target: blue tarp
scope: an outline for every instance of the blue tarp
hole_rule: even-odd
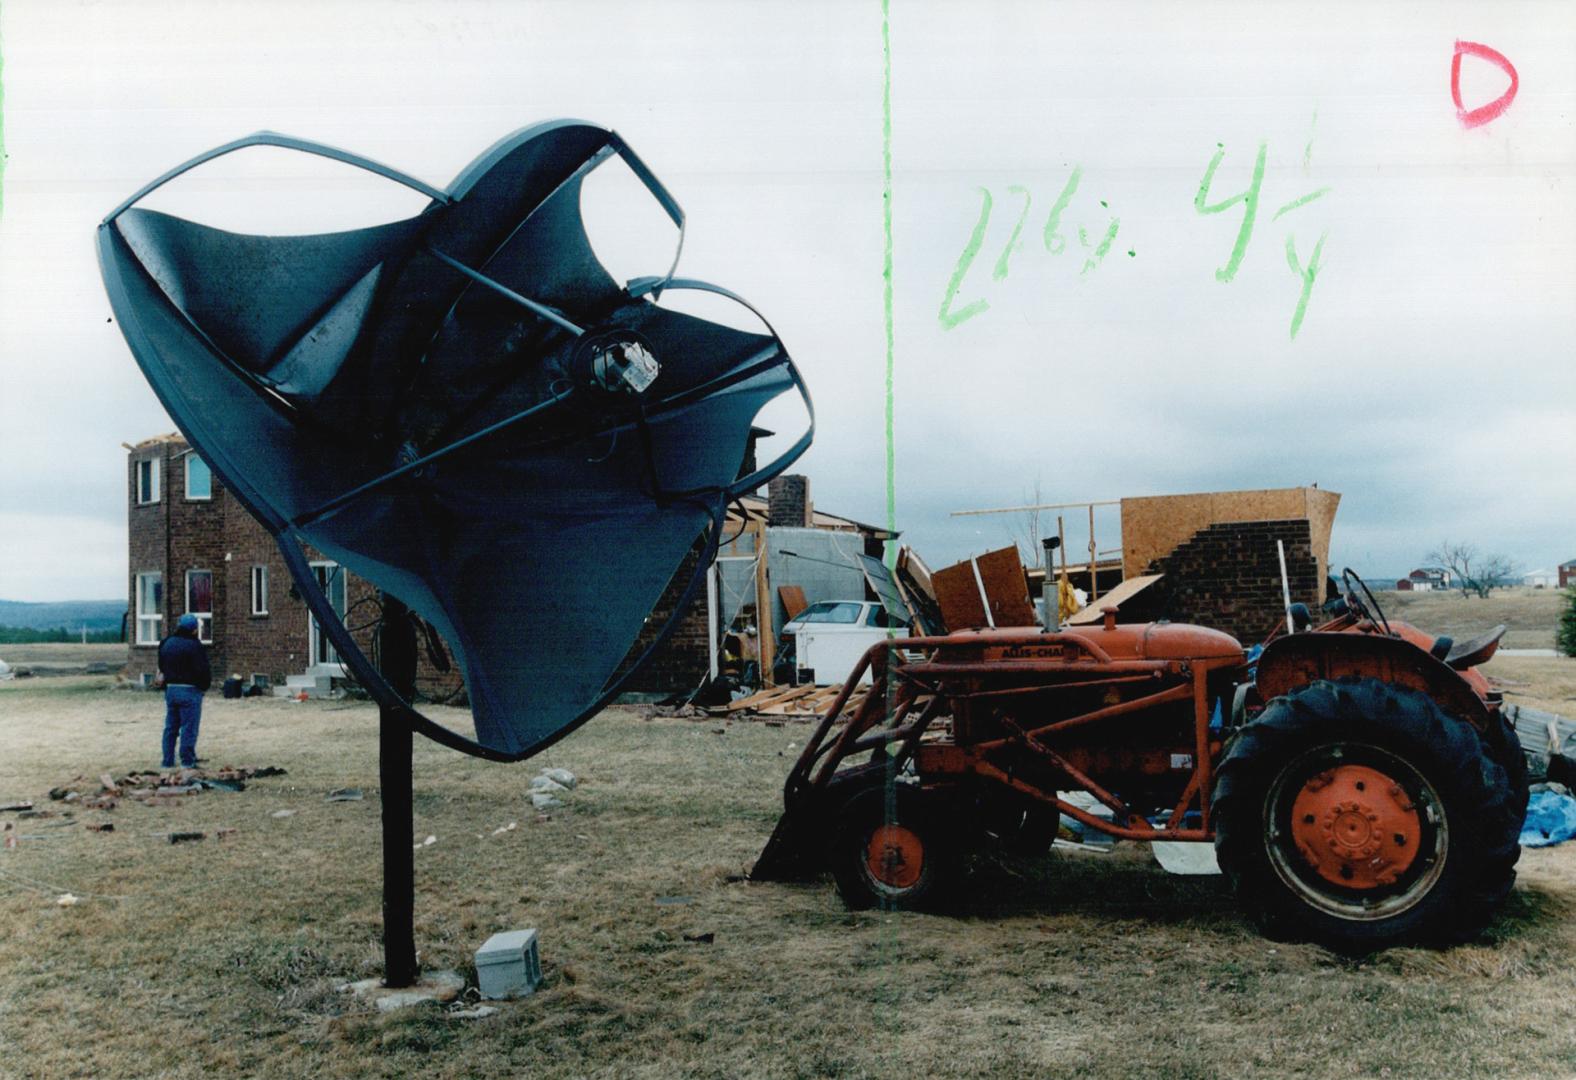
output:
[[[1549,790],[1534,792],[1529,799],[1525,823],[1520,838],[1521,845],[1528,847],[1552,846],[1576,837],[1576,798]]]

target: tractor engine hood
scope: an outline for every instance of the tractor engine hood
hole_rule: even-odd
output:
[[[1131,660],[1224,660],[1244,662],[1245,654],[1241,644],[1230,634],[1194,625],[1158,622],[1133,624],[1064,626],[1055,634],[1043,634],[1048,647],[1053,648],[1058,635],[1085,639],[1114,661]],[[1041,633],[1034,627],[1003,628],[957,631],[938,641],[957,646],[983,646],[987,657],[999,653],[998,659],[1033,658]]]
[[[1185,660],[1200,659],[1244,659],[1244,650],[1240,643],[1228,633],[1194,625],[1157,622],[1151,623],[1118,624],[1108,629],[1101,625],[1064,626],[1062,632],[1087,638],[1116,659]]]

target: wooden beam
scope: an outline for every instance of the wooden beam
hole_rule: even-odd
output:
[[[1057,504],[1039,504],[1024,506],[953,511],[949,516],[970,516],[1042,510],[1073,509],[1087,507],[1120,505],[1121,500],[1103,500],[1101,501],[1065,503]]]
[[[775,634],[773,622],[773,610],[767,563],[768,555],[766,525],[764,521],[751,522],[751,531],[755,538],[755,549],[757,558],[755,579],[758,656],[761,683],[763,687],[775,686],[773,671],[775,659]]]

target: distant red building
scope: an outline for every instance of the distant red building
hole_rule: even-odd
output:
[[[1420,568],[1412,570],[1407,577],[1396,582],[1396,590],[1401,591],[1427,591],[1451,588],[1452,574],[1443,568]]]

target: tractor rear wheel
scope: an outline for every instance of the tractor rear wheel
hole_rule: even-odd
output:
[[[1235,734],[1217,771],[1213,808],[1218,860],[1247,909],[1271,932],[1304,937],[1344,951],[1364,952],[1404,942],[1461,940],[1479,932],[1512,885],[1526,797],[1472,725],[1447,715],[1424,693],[1367,678],[1315,682],[1270,702],[1259,717]]]
[[[951,883],[957,868],[955,849],[935,797],[911,785],[899,784],[888,787],[874,784],[851,796],[839,814],[829,863],[843,901],[852,909],[870,908],[914,910],[934,906]]]

